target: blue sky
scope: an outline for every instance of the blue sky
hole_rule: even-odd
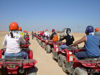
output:
[[[18,22],[19,26],[20,26],[24,29],[23,30],[33,31],[31,30],[43,30],[47,28],[51,31],[52,28],[55,28],[57,30],[61,30],[66,27],[66,28],[69,27],[71,28],[73,32],[84,32],[85,29],[87,25],[91,25],[95,27],[99,27],[100,29],[100,0],[0,0],[0,30],[4,30],[5,31],[9,30],[9,24],[14,21],[17,22]]]

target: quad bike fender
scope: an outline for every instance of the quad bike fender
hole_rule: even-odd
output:
[[[60,49],[59,46],[53,43],[54,52],[55,52],[59,53]]]
[[[33,59],[33,51],[31,50],[25,52],[29,53],[28,54],[28,58],[30,59]]]
[[[3,51],[1,49],[0,51],[0,58],[1,60],[2,56]]]

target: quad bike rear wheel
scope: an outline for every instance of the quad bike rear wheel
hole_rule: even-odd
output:
[[[64,56],[61,54],[59,54],[58,57],[58,64],[61,68],[62,67],[62,63]]]
[[[19,74],[22,75],[37,75],[37,68],[35,67],[27,69],[26,69],[24,74]]]
[[[58,57],[57,52],[54,52],[54,48],[52,48],[52,58],[57,61],[58,59]]]
[[[0,69],[0,75],[2,75],[2,71]]]
[[[0,69],[0,75],[8,75],[8,73],[7,68],[4,68]]]
[[[42,48],[44,48],[45,44],[46,43],[42,42]]]
[[[87,71],[84,70],[78,67],[74,70],[73,75],[88,75]]]
[[[62,69],[66,74],[68,71],[66,67],[66,65],[67,61],[66,63],[66,58],[65,55],[62,59]]]
[[[51,48],[50,45],[47,45],[46,48],[46,52],[49,53],[51,52]]]
[[[39,38],[39,44],[41,44],[41,40]]]
[[[45,47],[45,43],[43,41],[42,45],[44,49]]]

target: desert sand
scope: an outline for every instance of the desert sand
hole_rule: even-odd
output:
[[[45,50],[39,45],[35,38],[32,40],[30,35],[30,40],[31,46],[30,44],[30,49],[33,50],[34,56],[33,54],[34,57],[33,58],[37,60],[38,64],[37,62],[36,67],[38,68],[37,75],[66,75],[62,70],[62,68],[58,66],[58,63],[52,59],[52,54],[50,53],[51,54],[47,54]],[[3,48],[5,47],[2,45],[2,44],[5,34],[7,34],[7,32],[0,32],[0,49]],[[83,36],[85,35],[81,33],[73,33],[74,37],[75,35],[75,40],[78,40],[79,39]],[[82,46],[81,47],[85,44],[82,43],[82,44],[78,46]]]

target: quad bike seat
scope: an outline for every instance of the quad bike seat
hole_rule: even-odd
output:
[[[24,57],[16,56],[6,56],[5,59],[24,59]]]
[[[92,57],[94,58],[90,57],[92,58],[82,58],[82,60],[90,60],[91,61],[96,60],[100,60],[100,57]]]

